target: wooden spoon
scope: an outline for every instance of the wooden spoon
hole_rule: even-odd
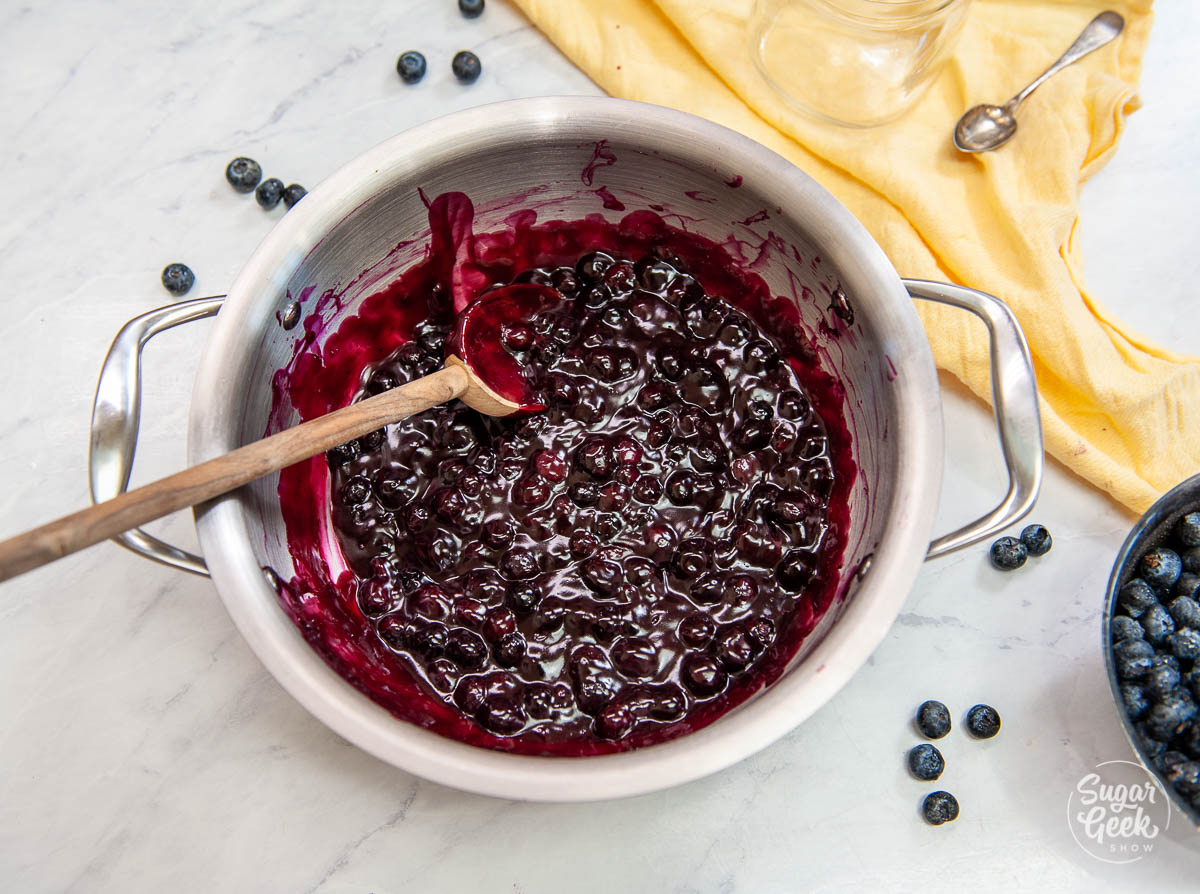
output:
[[[0,547],[0,581],[6,580],[175,511],[213,499],[261,477],[456,397],[478,412],[499,417],[545,409],[516,359],[500,344],[505,328],[524,322],[536,312],[561,301],[563,296],[547,286],[525,283],[507,286],[485,293],[462,312],[448,341],[444,367],[435,373],[296,426],[1,542]]]

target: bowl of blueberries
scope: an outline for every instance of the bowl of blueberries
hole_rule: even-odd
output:
[[[1143,764],[1159,778],[1174,804],[1194,823],[1200,825],[1200,654],[1200,474],[1174,487],[1155,503],[1131,530],[1116,559],[1108,586],[1103,632],[1107,670],[1126,734]]]

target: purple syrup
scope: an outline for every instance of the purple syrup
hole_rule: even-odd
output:
[[[456,403],[442,406],[283,471],[278,492],[296,574],[280,591],[282,603],[314,648],[345,678],[397,716],[466,743],[519,753],[572,756],[627,750],[670,739],[704,726],[777,678],[835,599],[849,523],[848,497],[855,474],[840,385],[820,368],[794,307],[712,241],[674,229],[652,212],[537,224],[534,214],[513,215],[506,230],[473,235],[471,202],[453,193],[430,202],[431,252],[298,359],[286,384],[291,403],[304,420],[439,368],[456,312],[484,287],[520,282],[555,290],[563,299],[501,339],[512,362],[527,371],[548,409],[522,419],[485,418]],[[328,523],[348,569],[330,581]]]

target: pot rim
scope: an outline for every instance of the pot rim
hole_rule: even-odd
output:
[[[737,171],[747,184],[768,184],[785,215],[798,216],[853,295],[869,289],[886,296],[901,317],[888,351],[899,373],[891,384],[902,428],[892,434],[898,470],[884,534],[875,548],[870,568],[836,620],[805,659],[756,696],[704,728],[674,740],[625,753],[579,758],[514,755],[463,744],[396,718],[337,674],[308,643],[285,612],[253,553],[242,496],[235,492],[196,510],[197,531],[214,583],[235,625],[262,663],[292,696],[335,732],[387,763],[447,786],[502,798],[554,802],[576,802],[631,796],[671,787],[717,772],[765,748],[806,720],[849,680],[884,638],[907,597],[924,558],[940,496],[943,462],[942,414],[936,372],[927,338],[895,269],[859,221],[812,178],[773,151],[721,125],[672,109],[614,98],[569,96],[514,100],[475,107],[426,122],[389,139],[344,165],[297,204],[256,248],[234,282],[204,350],[195,382],[189,419],[188,460],[195,464],[239,446],[239,423],[227,410],[225,395],[237,392],[228,358],[239,336],[275,311],[277,299],[305,257],[333,227],[376,192],[378,182],[418,176],[422,162],[456,153],[482,138],[535,140],[560,128],[580,130],[582,142],[593,132],[641,137],[662,144],[695,164]]]

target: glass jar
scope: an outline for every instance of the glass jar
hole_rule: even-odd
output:
[[[852,127],[871,127],[899,118],[922,94],[950,54],[964,20],[970,0],[758,0],[750,23],[751,53],[765,80],[796,110],[829,122]]]

